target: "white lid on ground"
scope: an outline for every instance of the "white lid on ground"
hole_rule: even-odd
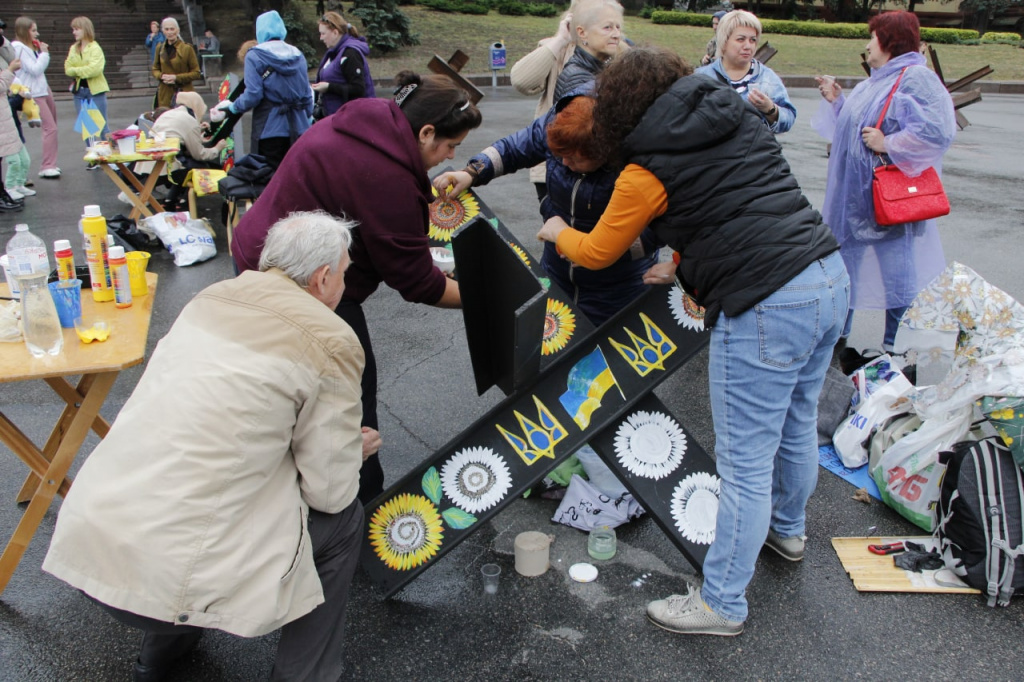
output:
[[[598,575],[598,570],[594,565],[587,563],[578,563],[571,566],[569,570],[570,577],[575,581],[583,583],[595,581]]]

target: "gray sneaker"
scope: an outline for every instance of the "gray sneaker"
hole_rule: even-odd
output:
[[[730,621],[710,610],[702,599],[700,589],[689,586],[686,595],[673,595],[664,600],[653,601],[647,605],[647,618],[657,626],[671,632],[683,634],[702,634],[724,636],[735,636],[741,634],[744,626],[743,622]]]
[[[764,545],[771,549],[789,561],[796,562],[802,561],[805,549],[805,536],[796,536],[785,538],[780,537],[776,531],[770,529]]]

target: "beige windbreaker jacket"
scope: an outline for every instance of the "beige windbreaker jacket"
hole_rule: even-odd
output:
[[[107,605],[164,621],[221,629],[242,636],[261,636],[305,614],[324,601],[306,526],[308,507],[333,514],[346,508],[356,497],[362,456],[360,383],[365,356],[353,331],[327,307],[278,270],[262,273],[251,271],[203,290],[184,308],[168,335],[160,341],[140,382],[107,435],[84,464],[62,506],[43,569]]]

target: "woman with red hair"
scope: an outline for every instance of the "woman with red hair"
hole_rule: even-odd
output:
[[[945,260],[935,220],[880,227],[875,219],[872,192],[873,168],[887,158],[909,176],[914,177],[931,166],[941,173],[941,159],[951,144],[956,130],[952,101],[943,83],[925,64],[925,59],[919,52],[919,21],[913,13],[898,11],[876,15],[868,22],[872,37],[866,48],[871,74],[846,97],[833,77],[817,77],[823,100],[812,122],[813,128],[832,143],[825,199],[821,213],[838,241],[852,281],[851,308],[841,339],[845,339],[852,329],[853,309],[885,309],[886,316],[883,348],[892,350],[900,319],[919,291],[945,268]],[[880,127],[877,120],[892,92],[892,99]]]
[[[596,143],[591,130],[594,100],[586,95],[569,96],[562,99],[544,116],[537,119],[529,126],[494,143],[472,158],[464,170],[444,173],[435,178],[434,185],[440,192],[457,194],[468,187],[484,185],[499,176],[546,162],[547,194],[541,201],[540,212],[544,220],[559,217],[583,232],[589,232],[597,224],[613,192],[618,171],[606,167],[604,154]],[[673,264],[657,265],[658,242],[649,230],[637,237],[631,248],[604,270],[590,269],[564,260],[552,244],[545,244],[541,264],[554,283],[566,292],[596,327],[601,324],[646,290],[645,275],[649,271],[671,273]]]

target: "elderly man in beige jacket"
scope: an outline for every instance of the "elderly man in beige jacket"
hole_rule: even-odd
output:
[[[360,381],[365,357],[353,330],[333,312],[343,294],[352,224],[320,212],[294,213],[278,222],[268,233],[258,269],[205,288],[182,311],[169,333],[160,341],[141,380],[106,437],[86,461],[62,507],[43,569],[85,593],[119,620],[144,630],[141,652],[135,664],[135,680],[156,680],[197,642],[204,627],[244,636],[258,636],[284,626],[271,679],[336,680],[341,676],[344,619],[349,587],[361,546],[363,510],[356,499],[362,459],[380,448],[378,432],[361,428]]]

